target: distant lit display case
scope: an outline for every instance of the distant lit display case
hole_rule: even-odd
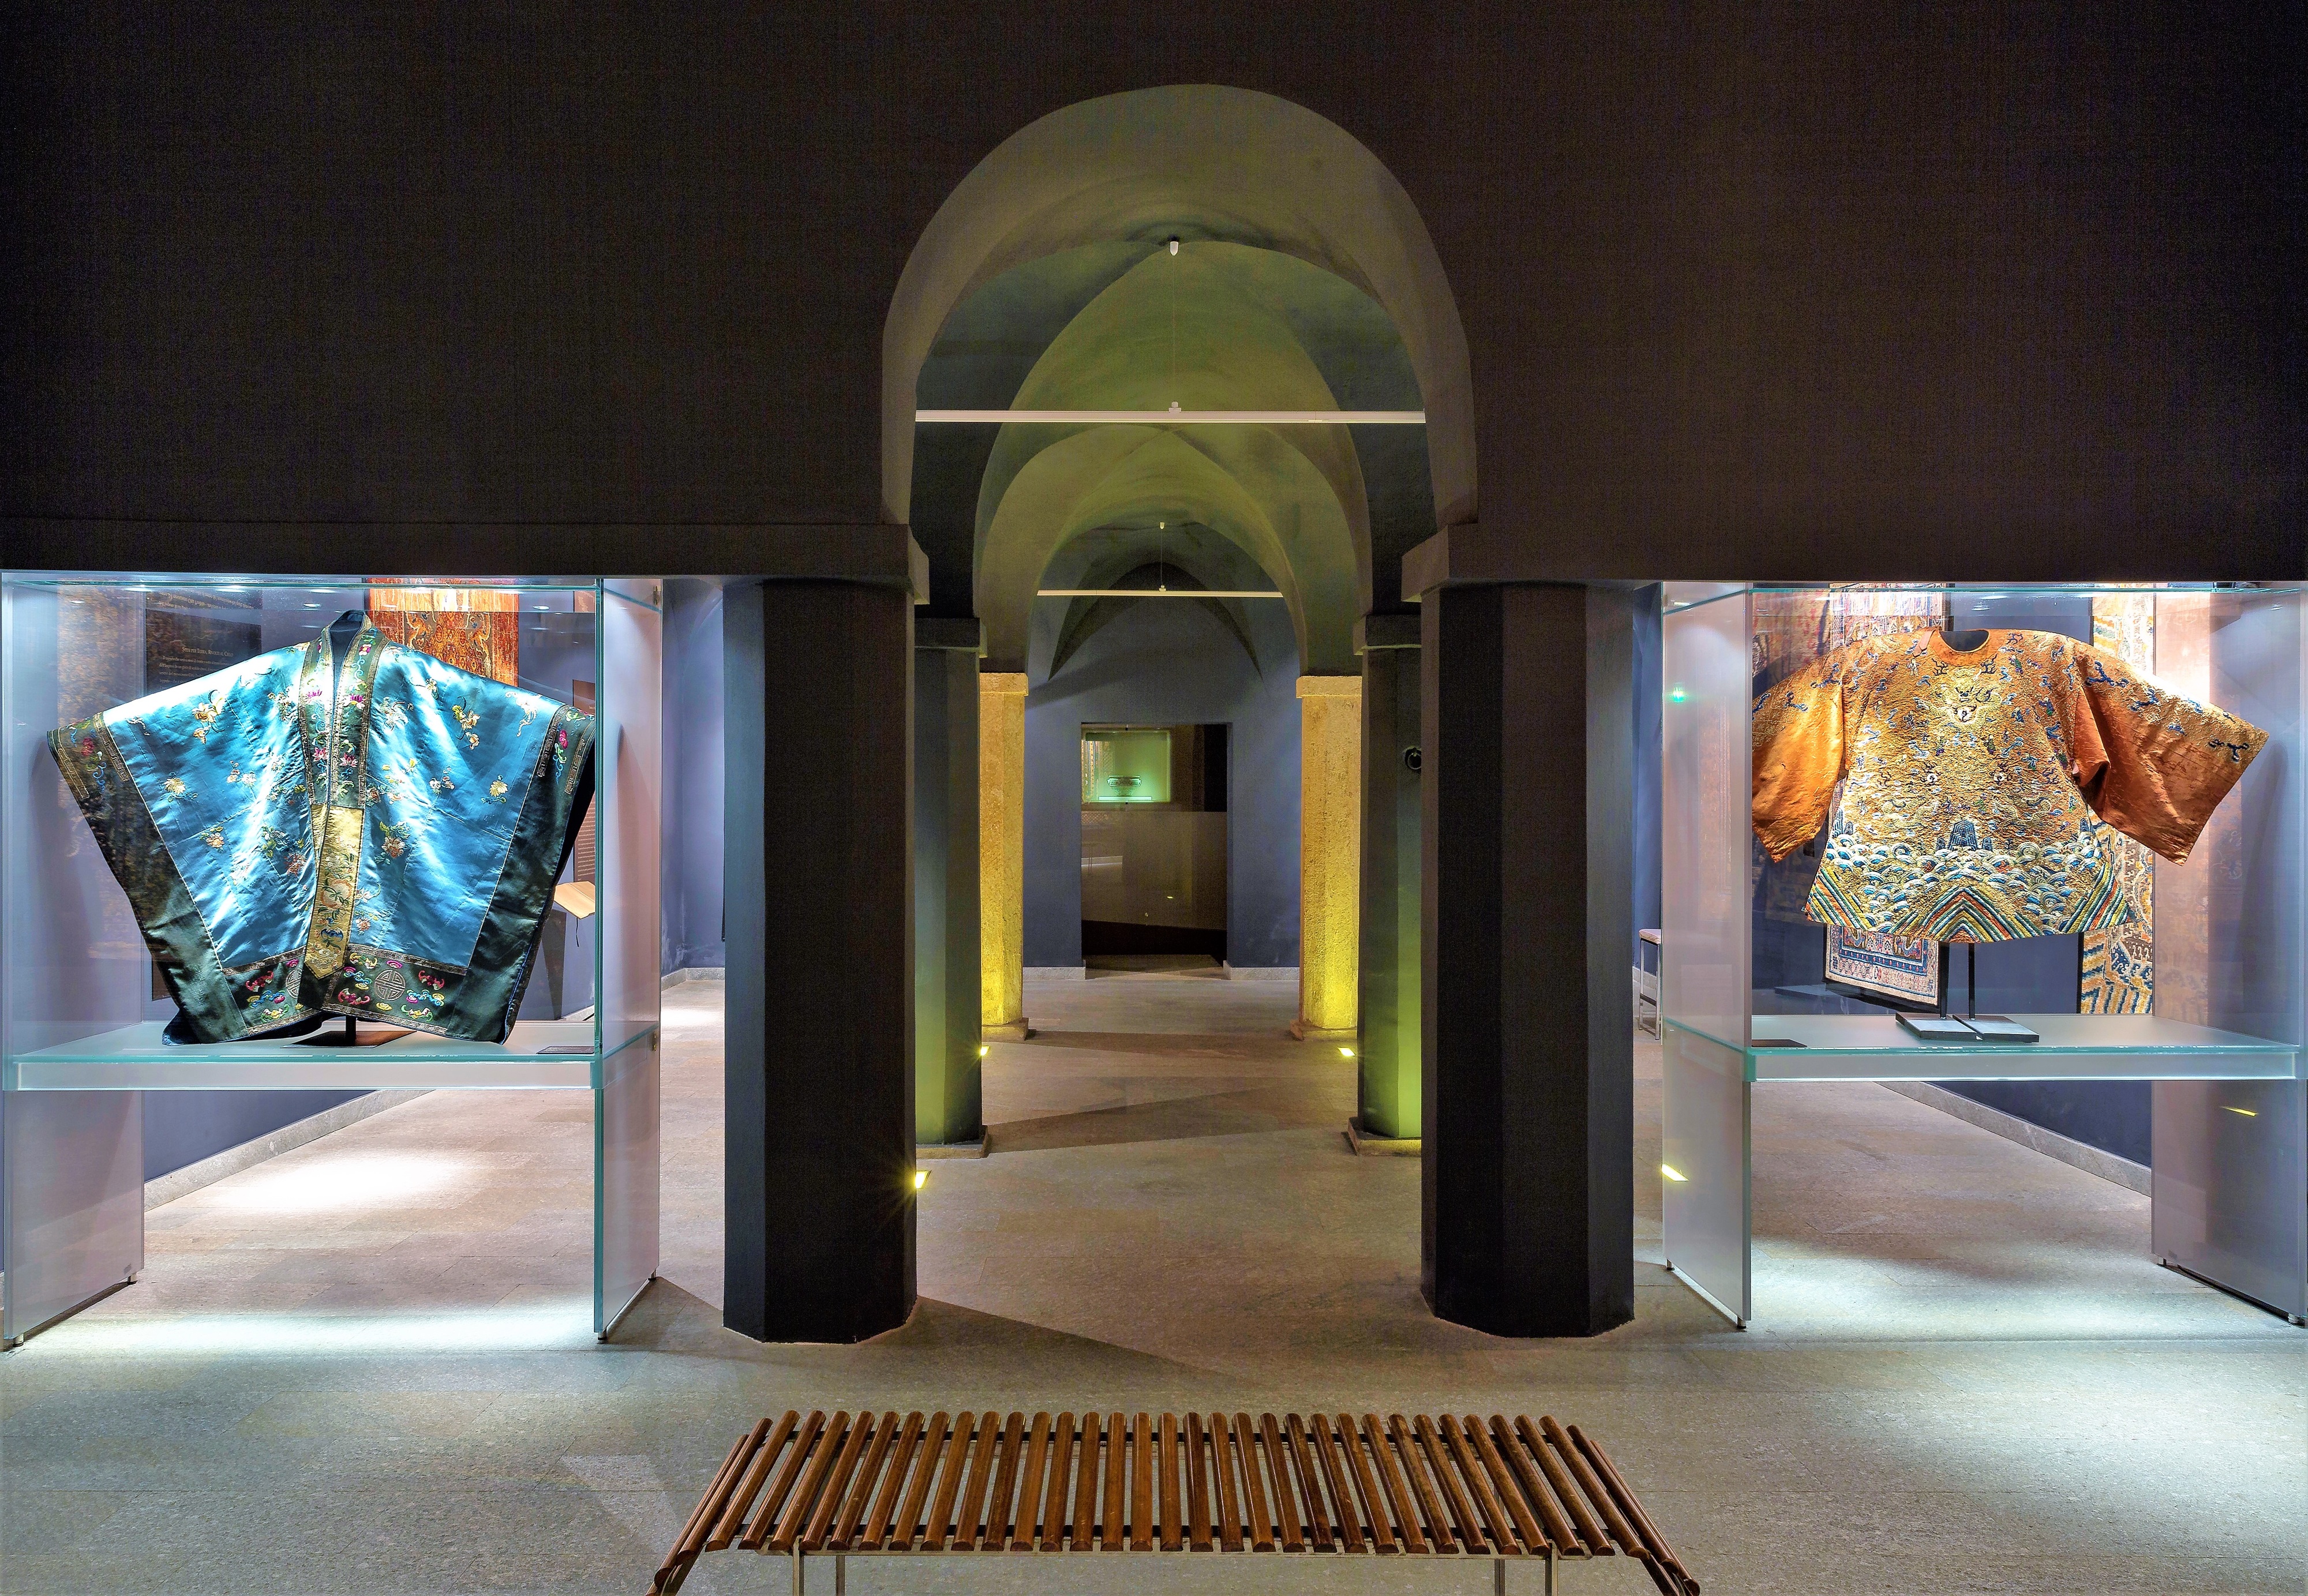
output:
[[[1660,1011],[1665,1058],[1664,1224],[1667,1257],[1680,1276],[1741,1324],[1753,1317],[1750,1102],[1757,1083],[1803,1080],[2153,1081],[2154,1248],[2161,1259],[2300,1320],[2308,1315],[2308,1091],[2301,1081],[2308,782],[2303,776],[2303,591],[2261,584],[1829,586],[1669,583],[1663,625],[1663,893]]]
[[[659,988],[660,589],[657,582],[572,579],[509,582],[45,573],[0,577],[0,712],[6,725],[0,801],[0,1090],[4,1090],[6,1238],[0,1342],[13,1342],[133,1276],[142,1264],[142,1092],[295,1088],[590,1091],[596,1101],[595,1329],[604,1333],[656,1271]]]

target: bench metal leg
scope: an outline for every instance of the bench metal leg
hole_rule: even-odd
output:
[[[792,1596],[804,1596],[805,1585],[804,1565],[804,1554],[797,1536],[792,1553],[792,1570],[791,1585]]]
[[[846,1557],[837,1553],[835,1559],[835,1596],[846,1596]]]
[[[1559,1558],[1557,1549],[1550,1542],[1546,1551],[1545,1577],[1545,1596],[1559,1596]]]

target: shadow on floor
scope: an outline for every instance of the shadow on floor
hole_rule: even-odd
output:
[[[997,1152],[1003,1153],[1260,1134],[1306,1127],[1336,1128],[1338,1117],[1319,1105],[1309,1105],[1305,1091],[1286,1087],[1251,1089],[1009,1121],[988,1128]]]

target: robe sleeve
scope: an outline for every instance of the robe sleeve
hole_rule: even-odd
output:
[[[1845,772],[1846,755],[1843,651],[1825,657],[1761,694],[1753,707],[1752,721],[1752,824],[1772,860],[1782,859],[1815,834],[1827,816],[1834,790]]]
[[[2268,733],[2221,710],[2189,699],[2151,682],[2108,652],[2078,643],[2070,658],[2071,679],[2060,707],[2071,752],[2071,772],[2090,808],[2106,824],[2175,863],[2185,860],[2214,811],[2266,743]]]

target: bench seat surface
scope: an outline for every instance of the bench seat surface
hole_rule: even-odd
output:
[[[862,1411],[765,1417],[733,1445],[655,1577],[655,1596],[673,1596],[700,1554],[730,1548],[792,1556],[1121,1551],[1575,1557],[1627,1555],[1640,1559],[1666,1596],[1697,1596],[1700,1589],[1593,1437],[1551,1417],[1295,1414],[1122,1414]]]

